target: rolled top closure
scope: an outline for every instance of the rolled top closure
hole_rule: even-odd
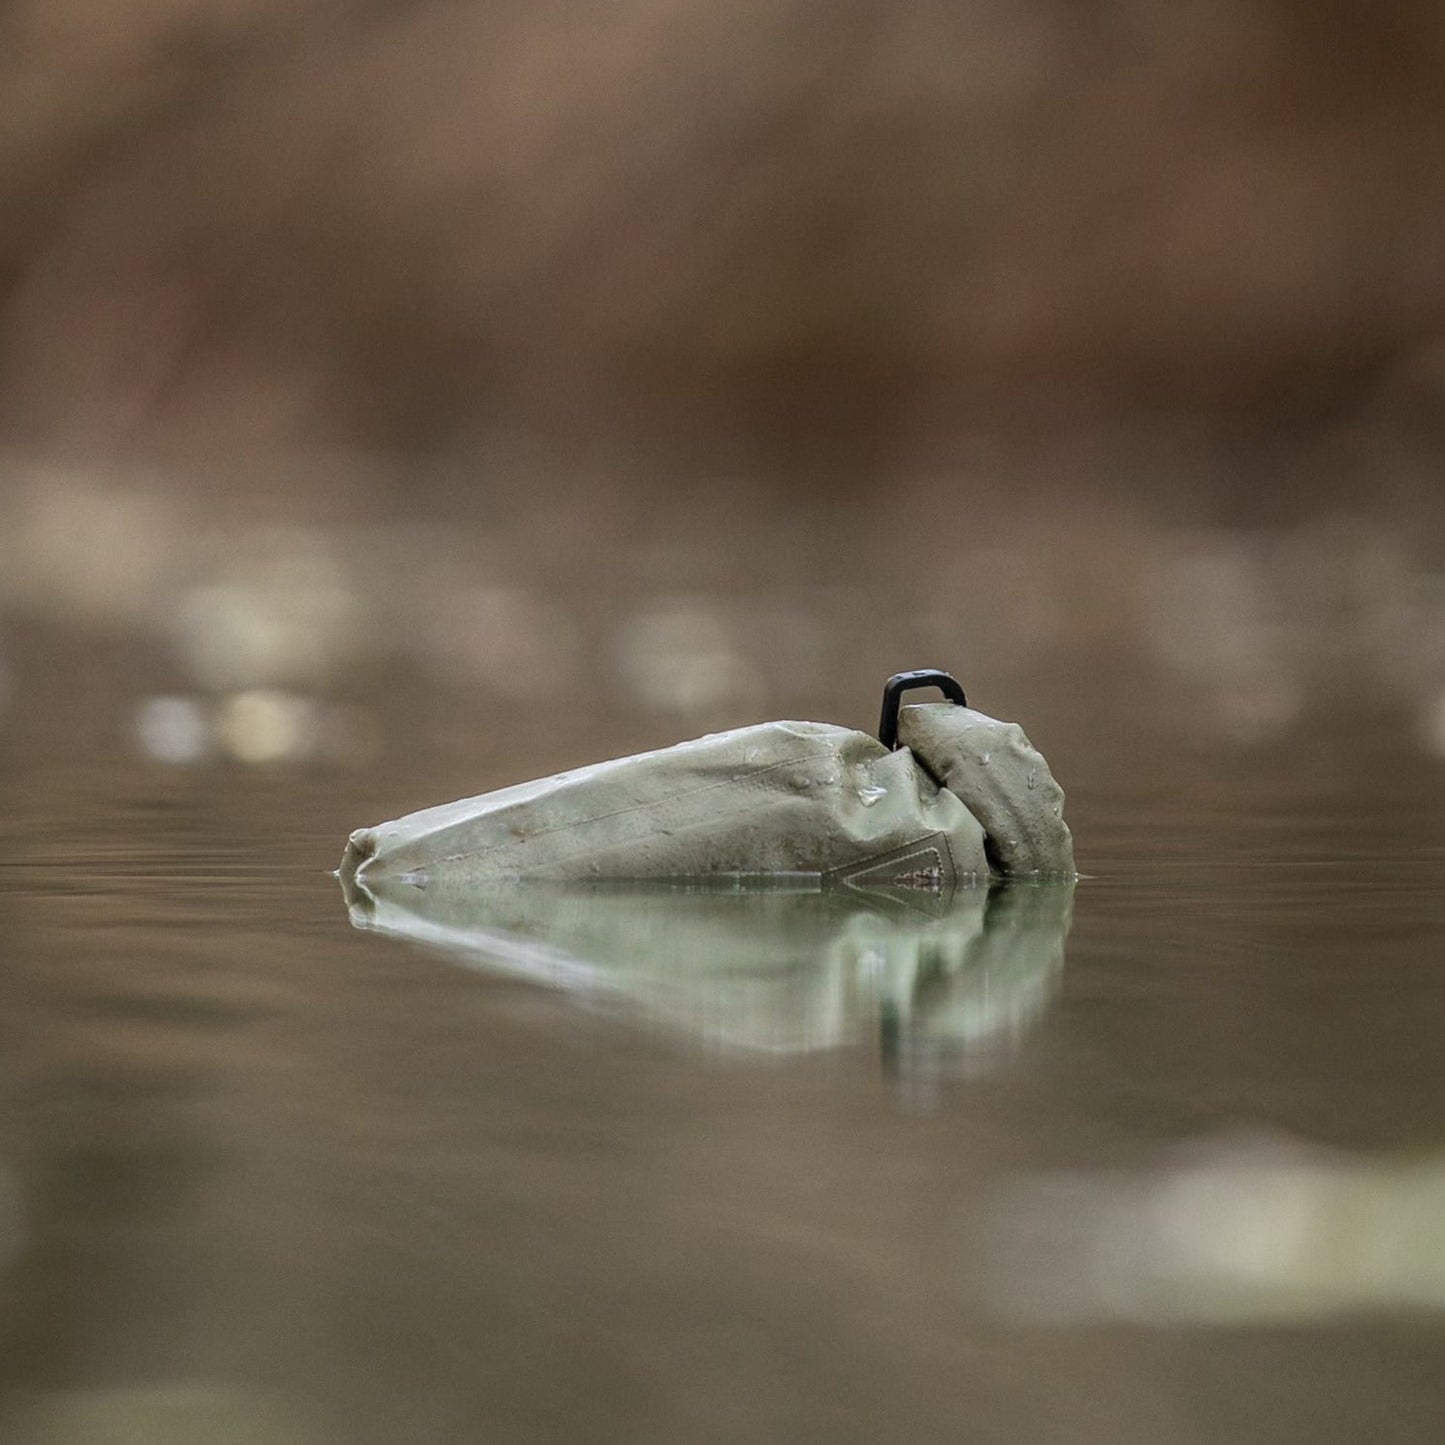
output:
[[[1033,747],[1022,728],[950,702],[911,705],[900,710],[897,737],[938,784],[957,796],[983,826],[991,869],[1004,876],[1070,880],[1076,876],[1070,830],[1062,818],[1064,795],[1043,756]]]

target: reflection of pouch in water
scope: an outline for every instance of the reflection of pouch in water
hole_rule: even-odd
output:
[[[559,881],[798,875],[867,891],[902,887],[948,893],[955,885],[997,876],[1063,880],[1075,877],[1071,841],[1062,817],[1063,795],[1044,760],[1018,728],[967,709],[961,687],[945,673],[901,674],[888,682],[880,738],[824,723],[773,722],[716,734],[655,752],[614,760],[423,811],[351,834],[342,874],[362,878],[452,879],[473,884],[518,877]],[[953,701],[898,708],[904,690],[938,685]]]
[[[1071,916],[1072,884],[1020,884],[962,889],[949,901],[916,892],[909,903],[820,887],[650,889],[546,885],[483,888],[438,880],[423,886],[391,877],[359,884],[342,876],[354,926],[405,938],[487,971],[533,979],[586,998],[623,1000],[645,1016],[711,1046],[794,1054],[878,1037],[887,1053],[912,1070],[940,1069],[1018,1037],[1041,1013],[1056,986]]]

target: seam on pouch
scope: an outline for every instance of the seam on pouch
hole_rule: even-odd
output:
[[[723,779],[680,793],[669,795],[668,799],[642,802],[535,831],[527,836],[527,840],[586,826],[590,824],[657,806],[659,801],[670,802],[741,783],[751,785],[758,779],[777,770],[833,756],[832,750],[809,754],[775,763],[738,777]],[[486,847],[443,855],[434,861],[439,865],[465,859],[485,857],[488,853],[501,850],[507,843],[497,843]]]
[[[931,779],[939,790],[947,790],[951,792],[944,777],[940,777],[922,754],[910,745],[905,745],[904,750],[908,751],[921,770]]]

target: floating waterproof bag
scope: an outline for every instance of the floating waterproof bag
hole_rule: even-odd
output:
[[[1063,795],[1045,762],[1018,727],[968,709],[962,687],[948,673],[929,671],[898,674],[886,684],[879,737],[826,723],[776,722],[736,729],[640,755],[597,764],[413,814],[351,834],[342,875],[365,886],[368,878],[398,877],[419,888],[444,880],[452,886],[531,878],[560,882],[683,881],[727,876],[742,881],[802,875],[867,893],[919,888],[940,892],[991,876],[1063,881],[1074,877],[1071,837],[1062,817]],[[949,701],[899,707],[905,691],[937,686]]]

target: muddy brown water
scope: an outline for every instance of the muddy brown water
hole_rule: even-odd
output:
[[[897,1061],[881,989],[790,935],[792,989],[748,993],[773,1048],[710,1034],[706,1000],[653,1009],[657,977],[591,996],[405,938],[353,927],[332,870],[351,827],[527,774],[521,754],[467,772],[404,758],[369,773],[196,767],[54,755],[9,766],[0,895],[0,1386],[7,1440],[57,1442],[194,1440],[403,1445],[498,1441],[1398,1442],[1438,1440],[1445,1429],[1445,768],[1339,721],[1312,749],[1062,750],[1081,868],[1062,960],[1022,1005],[1002,986],[965,997],[983,1042]],[[802,997],[811,1032],[778,1021]]]

